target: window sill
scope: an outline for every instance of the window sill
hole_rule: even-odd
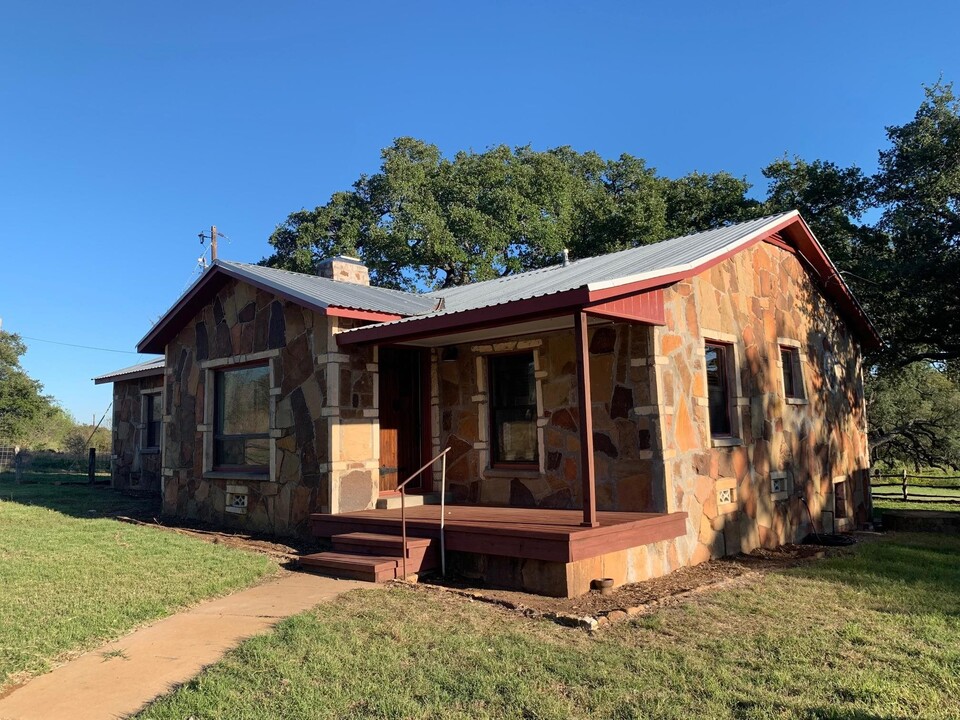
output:
[[[791,405],[800,406],[809,404],[808,399],[804,398],[794,398],[787,397],[785,400],[786,404]]]
[[[146,448],[141,448],[140,451],[141,456],[144,455],[157,455],[161,452],[159,447],[148,447]]]
[[[539,478],[541,474],[540,470],[529,467],[519,467],[515,468],[505,467],[492,467],[484,469],[483,473],[484,477],[528,478],[529,479]]]
[[[741,438],[731,437],[711,437],[711,447],[738,447],[743,445],[743,441]]]
[[[210,480],[218,479],[229,480],[235,480],[257,482],[266,482],[270,481],[269,474],[261,472],[223,471],[209,471],[203,473],[202,478]]]

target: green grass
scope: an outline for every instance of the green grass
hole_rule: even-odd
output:
[[[65,653],[89,648],[193,602],[251,584],[276,570],[276,565],[264,556],[233,550],[167,531],[118,522],[108,516],[143,514],[155,509],[154,501],[131,499],[107,488],[65,484],[83,477],[27,475],[30,484],[15,485],[12,474],[2,474],[0,480],[0,686],[45,669]]]
[[[787,572],[768,575],[756,584],[702,596],[699,600],[607,628],[592,636],[543,621],[528,620],[483,604],[442,598],[405,589],[355,592],[284,622],[273,633],[250,640],[197,678],[148,708],[137,717],[154,719],[339,718],[830,718],[839,719],[960,718],[960,539],[905,535],[858,546],[853,553]]]

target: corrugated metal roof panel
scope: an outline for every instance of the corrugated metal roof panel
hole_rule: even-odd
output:
[[[614,284],[619,280],[686,265],[705,258],[751,235],[755,232],[789,214],[785,213],[733,225],[608,254],[574,261],[565,266],[559,265],[501,278],[433,292],[427,297],[439,297],[444,299],[443,312],[453,312],[489,306],[571,290],[600,282]]]
[[[505,277],[431,292],[424,297],[444,299],[442,308],[436,311],[379,324],[392,325],[411,323],[424,318],[495,306],[596,285],[613,286],[657,275],[668,275],[678,269],[708,261],[711,257],[729,250],[796,212],[790,211],[728,226],[608,254],[574,261],[565,266],[558,265]]]
[[[165,358],[160,357],[102,375],[94,378],[95,384],[101,384],[121,380],[125,378],[142,377],[162,374],[165,367]]]
[[[385,288],[338,281],[307,274],[243,263],[219,260],[218,264],[242,276],[283,293],[297,296],[306,302],[325,307],[329,306],[394,314],[407,316],[429,312],[436,308],[439,299]]]

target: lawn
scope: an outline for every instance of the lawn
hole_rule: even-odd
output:
[[[766,575],[756,584],[717,592],[590,635],[541,620],[531,620],[488,605],[406,589],[359,591],[281,623],[273,633],[250,640],[188,684],[141,712],[140,719],[287,718],[828,718],[843,719],[960,718],[960,539],[904,535],[858,546],[852,553],[788,571]]]
[[[107,488],[74,484],[84,476],[26,474],[27,483],[15,485],[12,473],[0,475],[0,687],[48,669],[57,659],[77,650],[88,649],[186,605],[248,585],[278,569],[267,557],[218,546],[171,532],[119,522],[110,516],[144,514],[156,508],[154,501],[128,498]]]

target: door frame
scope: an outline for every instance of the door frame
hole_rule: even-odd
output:
[[[418,467],[432,457],[433,443],[432,435],[431,398],[431,366],[432,356],[429,348],[414,347],[399,345],[383,345],[379,349],[386,349],[407,351],[415,355],[418,367],[417,388],[419,395],[419,402],[415,404],[419,414],[419,438],[418,445],[420,460]],[[418,487],[408,486],[407,494],[424,494],[432,492],[433,484],[432,472],[428,468],[420,476],[420,482],[414,481]],[[396,491],[378,490],[379,497],[387,497],[396,495]],[[380,388],[378,388],[378,413],[385,401]],[[379,366],[382,361],[378,356],[378,387],[380,371]],[[403,481],[398,475],[398,483]],[[379,456],[378,463],[383,463]]]

